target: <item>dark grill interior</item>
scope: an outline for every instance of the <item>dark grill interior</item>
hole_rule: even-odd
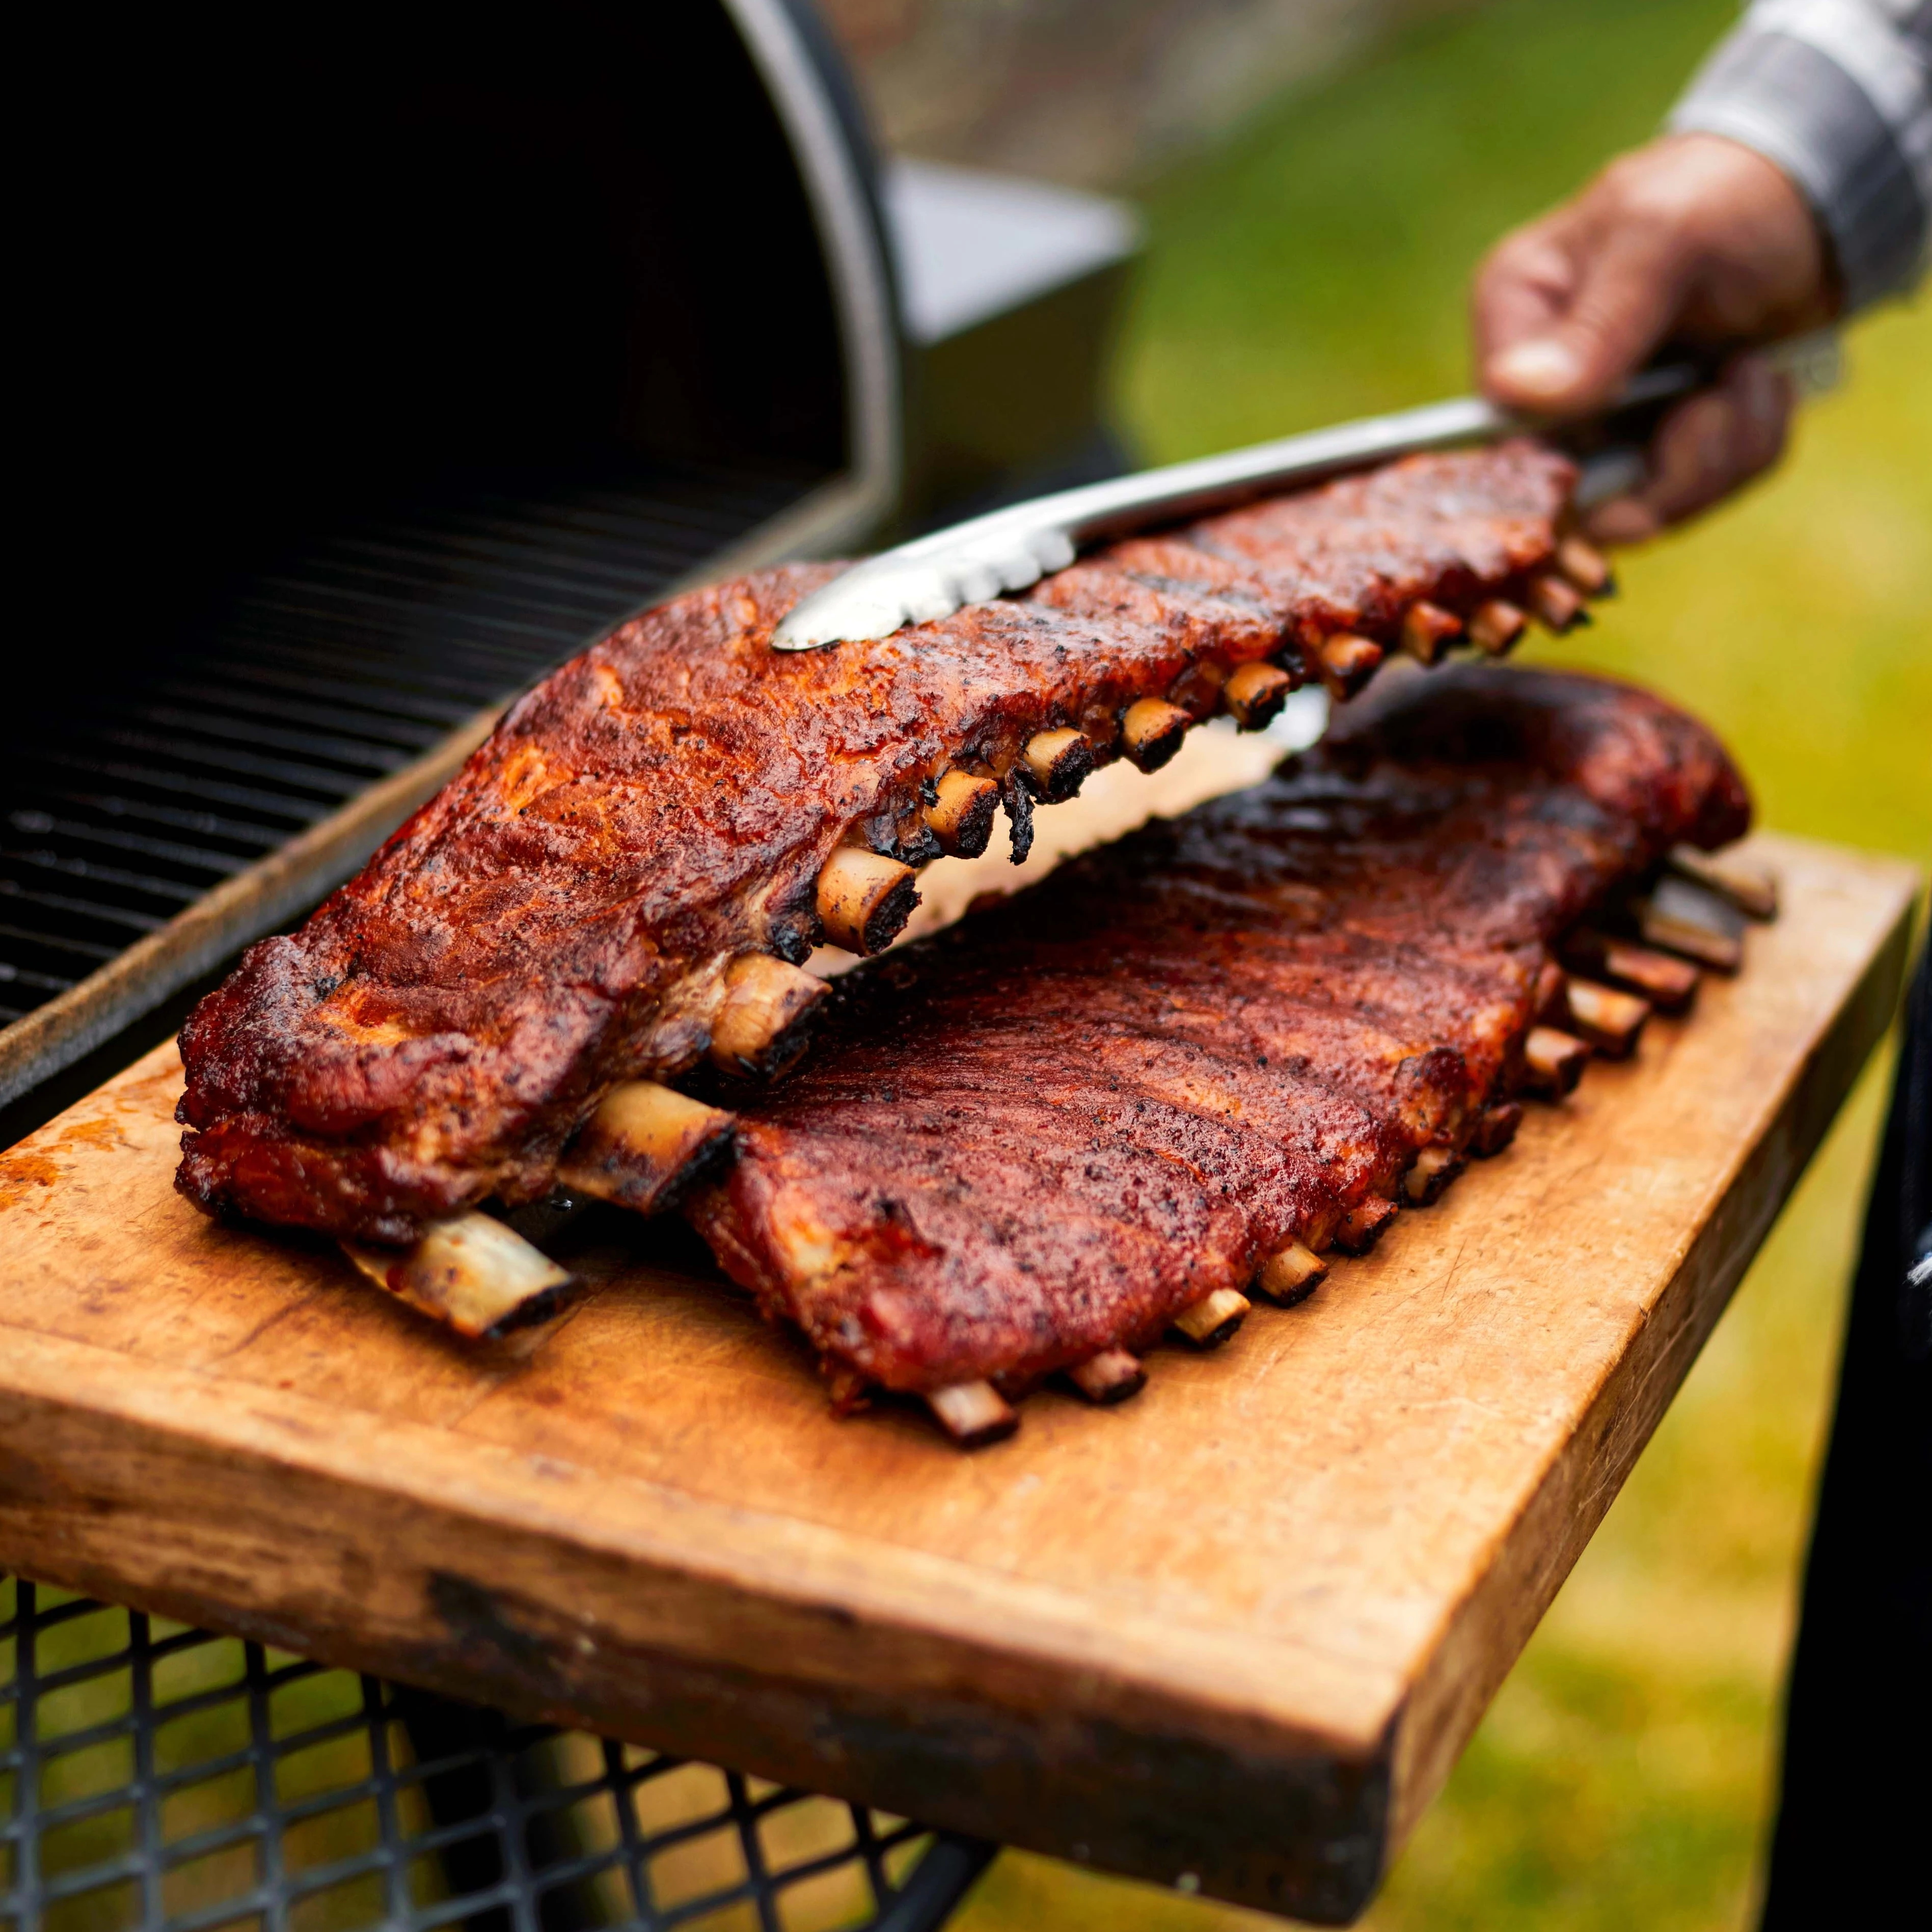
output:
[[[140,670],[92,681],[79,668],[56,708],[8,721],[0,782],[0,1024],[10,1024],[69,988],[207,891],[424,752],[482,707],[502,700],[620,617],[799,499],[814,478],[802,466],[768,461],[755,468],[656,464],[647,472],[567,484],[508,482],[354,526],[258,574],[140,657]]]
[[[0,1575],[0,1922],[50,1932],[100,1932],[132,1925],[185,1932],[225,1925],[300,1932],[463,1925],[484,1932],[556,1932],[588,1926],[801,1932],[869,1926],[877,1932],[924,1932],[940,1924],[983,1866],[992,1848],[841,1802],[579,1732],[515,1725],[497,1714]]]

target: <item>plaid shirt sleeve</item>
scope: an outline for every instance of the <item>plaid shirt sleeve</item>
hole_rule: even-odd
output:
[[[1932,201],[1932,0],[1753,0],[1741,24],[1707,61],[1669,119],[1672,130],[1717,133],[1753,148],[1782,167],[1804,193],[1832,243],[1849,309],[1910,287],[1925,272]]]

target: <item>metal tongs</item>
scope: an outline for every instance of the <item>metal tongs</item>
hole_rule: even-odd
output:
[[[798,604],[774,631],[772,648],[793,652],[888,637],[905,625],[942,619],[968,604],[1022,590],[1070,563],[1086,544],[1232,506],[1286,485],[1309,483],[1406,454],[1538,432],[1574,444],[1584,461],[1576,500],[1584,508],[1632,488],[1643,471],[1631,424],[1712,380],[1712,364],[1682,360],[1646,369],[1625,386],[1597,419],[1557,426],[1472,396],[1454,399],[1068,490],[988,513],[912,540],[856,565]],[[1786,340],[1767,352],[1806,394],[1834,386],[1840,370],[1836,333],[1828,330]]]

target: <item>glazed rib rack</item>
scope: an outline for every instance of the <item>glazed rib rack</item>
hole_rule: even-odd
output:
[[[297,934],[260,944],[185,1028],[183,1190],[203,1208],[340,1236],[385,1284],[472,1332],[526,1310],[557,1286],[556,1272],[474,1209],[542,1200],[561,1183],[646,1210],[663,1206],[725,1146],[730,1123],[669,1084],[704,1065],[736,1076],[768,1075],[795,1059],[826,992],[802,962],[820,940],[865,954],[887,945],[916,902],[916,868],[935,856],[982,850],[1002,809],[1023,857],[1035,806],[1070,796],[1095,764],[1123,756],[1150,770],[1172,754],[1190,725],[1220,711],[1256,727],[1304,680],[1352,695],[1396,647],[1431,663],[1454,642],[1500,654],[1534,613],[1560,628],[1606,578],[1600,560],[1564,531],[1573,471],[1561,457],[1521,442],[1404,463],[1102,551],[1037,588],[872,644],[795,657],[768,648],[778,619],[829,569],[774,570],[682,599],[622,626],[522,700],[460,774]]]
[[[850,1406],[878,1388],[920,1395],[962,1441],[990,1440],[1015,1426],[1009,1398],[1058,1373],[1100,1402],[1136,1391],[1146,1348],[1168,1330],[1204,1346],[1232,1334],[1256,1295],[1288,1304],[1312,1292],[1335,1252],[1364,1252],[1402,1208],[1432,1202],[1471,1156],[1496,1154],[1514,1133],[1524,1099],[1557,1100],[1574,1088],[1590,1054],[1628,1054],[1655,1004],[1682,1010],[1696,969],[1600,923],[1631,918],[1630,887],[1694,910],[1707,959],[1736,916],[1703,887],[1654,877],[1674,848],[1720,846],[1744,830],[1750,808],[1737,772],[1702,727],[1642,692],[1576,676],[1472,668],[1408,682],[1266,782],[1073,862],[1046,883],[848,977],[813,1060],[739,1118],[736,1165],[698,1192],[689,1211],[727,1270],[812,1342],[838,1401]]]

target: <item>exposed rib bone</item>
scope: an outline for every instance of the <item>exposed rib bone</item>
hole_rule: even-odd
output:
[[[837,848],[820,873],[817,884],[817,908],[828,942],[856,953],[865,954],[882,950],[898,933],[919,902],[913,868],[896,860],[854,845]]]
[[[1469,1150],[1478,1157],[1489,1158],[1501,1153],[1512,1142],[1523,1117],[1523,1108],[1519,1102],[1508,1101],[1493,1103],[1484,1108],[1478,1118],[1469,1144]]]
[[[1310,1295],[1328,1274],[1328,1263],[1300,1240],[1292,1240],[1287,1246],[1266,1259],[1258,1272],[1254,1286],[1256,1291],[1278,1306],[1292,1306]]]
[[[1232,1288],[1224,1288],[1214,1291],[1172,1317],[1172,1326],[1197,1346],[1205,1349],[1220,1345],[1235,1332],[1252,1305],[1246,1297]]]
[[[1384,660],[1383,647],[1368,638],[1344,632],[1327,639],[1320,647],[1317,660],[1319,674],[1333,698],[1339,701],[1351,698],[1362,688]]]
[[[1120,724],[1120,747],[1123,754],[1143,772],[1151,772],[1165,765],[1178,751],[1194,718],[1187,710],[1162,699],[1142,698],[1128,707]]]
[[[1635,1051],[1642,1027],[1652,1010],[1650,1003],[1640,996],[1583,979],[1570,978],[1566,986],[1567,1027],[1605,1058],[1625,1058]]]
[[[1671,870],[1728,900],[1749,918],[1762,922],[1775,920],[1779,909],[1777,877],[1768,868],[1746,860],[1726,855],[1705,854],[1690,846],[1679,845],[1672,850],[1666,862]]]
[[[1069,728],[1041,732],[1028,741],[1023,751],[1023,760],[1046,802],[1059,802],[1073,797],[1095,765],[1092,748],[1082,731]]]
[[[1082,1394],[1096,1404],[1108,1405],[1124,1400],[1138,1392],[1146,1382],[1146,1370],[1139,1359],[1124,1348],[1109,1348],[1070,1369],[1069,1378]]]
[[[344,1240],[343,1252],[363,1274],[386,1291],[470,1337],[483,1336],[519,1318],[528,1319],[544,1311],[550,1300],[570,1282],[569,1274],[497,1220],[473,1211],[432,1224],[413,1246],[406,1250],[387,1249]]]
[[[1689,962],[1593,929],[1579,928],[1564,944],[1564,958],[1574,968],[1642,994],[1658,1011],[1674,1014],[1686,1010],[1694,998],[1700,979],[1699,968]]]
[[[1419,600],[1409,607],[1402,620],[1401,640],[1403,650],[1424,665],[1433,665],[1439,660],[1451,641],[1463,632],[1463,621],[1454,613],[1425,600]]]
[[[1668,875],[1661,880],[1639,912],[1640,929],[1645,940],[1726,973],[1735,973],[1742,964],[1744,918],[1730,901],[1681,878]]]
[[[1250,731],[1264,728],[1276,716],[1286,698],[1295,688],[1295,680],[1284,668],[1268,662],[1256,661],[1242,664],[1231,674],[1222,688],[1222,701],[1240,729]]]
[[[936,782],[937,801],[926,808],[922,818],[948,856],[970,858],[980,856],[988,848],[999,803],[1000,790],[996,780],[956,769],[946,772]]]
[[[1526,1091],[1546,1100],[1559,1099],[1575,1090],[1589,1058],[1589,1049],[1582,1041],[1550,1027],[1538,1025],[1531,1029],[1526,1042],[1522,1084]]]
[[[1462,1166],[1462,1160],[1453,1149],[1440,1144],[1423,1148],[1404,1176],[1402,1183],[1404,1197],[1412,1205],[1426,1205],[1436,1201]]]
[[[979,1448],[1010,1436],[1018,1426],[1018,1414],[988,1382],[980,1381],[960,1384],[926,1394],[924,1399],[938,1420],[961,1448]]]
[[[1570,628],[1584,614],[1584,599],[1581,592],[1562,577],[1551,572],[1534,578],[1529,586],[1530,602],[1535,614],[1552,632],[1560,633]]]
[[[1342,1218],[1334,1230],[1334,1244],[1346,1254],[1356,1256],[1366,1252],[1375,1244],[1397,1211],[1397,1202],[1378,1196],[1370,1196]]]
[[[766,954],[746,954],[734,961],[725,974],[725,999],[713,1025],[709,1058],[720,1070],[740,1076],[771,1078],[786,1070],[802,1054],[811,1031],[808,1018],[830,990],[827,981]]]
[[[634,1080],[612,1088],[568,1148],[556,1171],[564,1187],[646,1214],[668,1206],[685,1184],[730,1148],[734,1116],[654,1082]]]
[[[1583,538],[1573,535],[1560,540],[1556,550],[1557,569],[1578,590],[1591,598],[1604,595],[1613,588],[1612,569],[1604,556]]]
[[[1468,633],[1473,642],[1489,655],[1498,656],[1508,654],[1526,630],[1528,615],[1516,605],[1502,599],[1492,599],[1480,605],[1469,623]]]

